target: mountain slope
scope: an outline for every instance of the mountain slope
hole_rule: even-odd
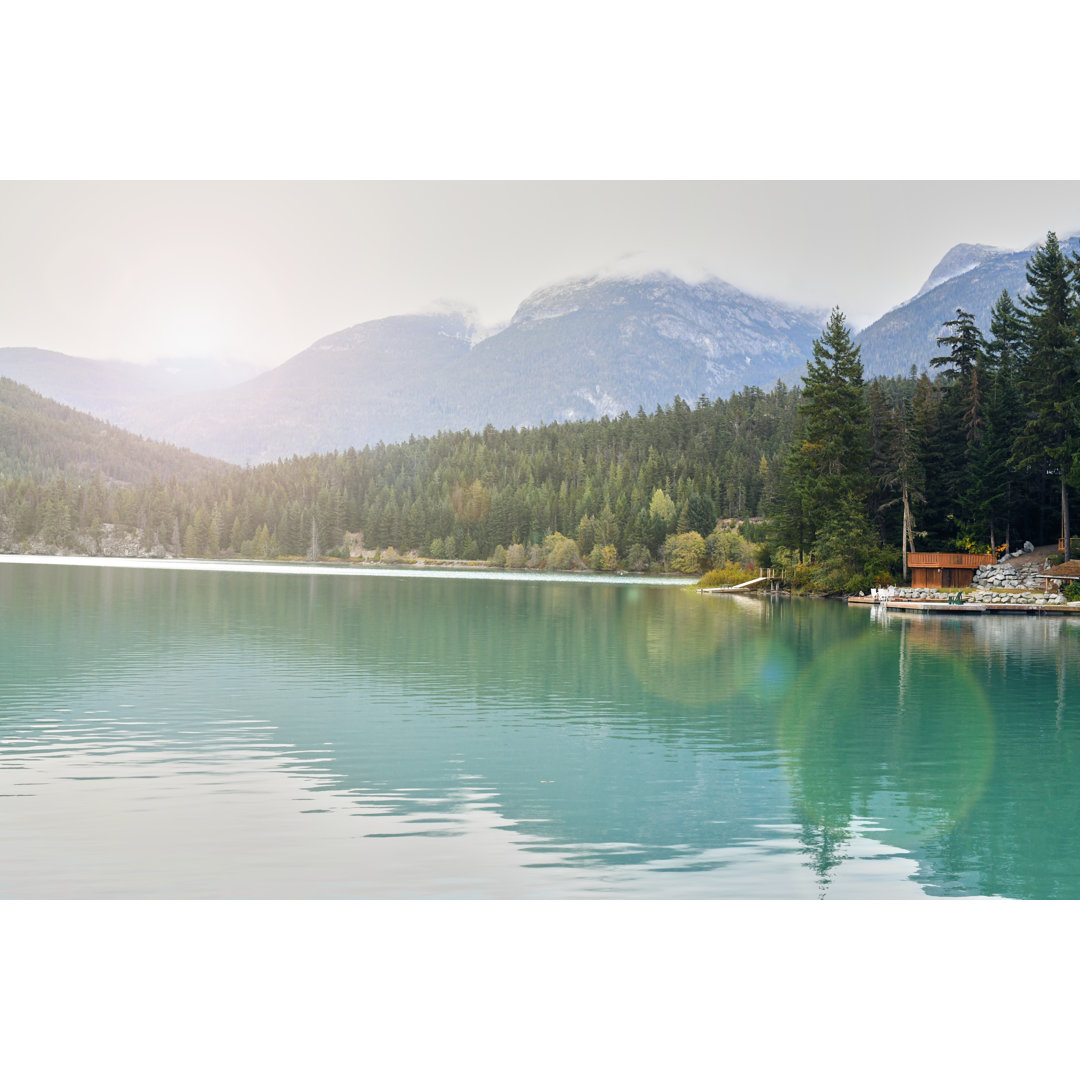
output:
[[[715,398],[747,385],[770,385],[778,378],[796,380],[820,326],[820,316],[749,296],[718,280],[694,286],[666,274],[633,279],[594,278],[571,281],[535,292],[520,305],[510,325],[484,338],[464,313],[398,316],[366,323],[326,337],[276,369],[223,392],[169,402],[149,413],[124,415],[130,427],[237,462],[273,460],[278,457],[396,441],[453,429],[534,425],[555,420],[591,418],[670,403],[676,395],[692,401],[704,394]]]
[[[975,268],[992,256],[1003,252],[996,247],[978,244],[959,244],[952,247],[940,261],[916,295],[920,296],[941,284]]]
[[[501,428],[615,415],[674,401],[724,396],[747,385],[764,387],[799,380],[825,316],[749,295],[715,278],[695,284],[661,272],[635,277],[585,277],[537,289],[521,303],[509,324],[486,335],[462,312],[397,316],[364,323],[325,337],[275,369],[223,390],[181,395],[160,368],[82,360],[40,350],[0,349],[0,375],[11,374],[40,392],[132,430],[237,463],[252,463],[463,429]],[[991,306],[1004,288],[1014,296],[1026,289],[1025,266],[1033,251],[1007,252],[985,245],[963,244],[946,253],[917,294],[856,335],[867,376],[905,374],[913,364],[923,369],[939,351],[935,341],[958,308],[971,312],[986,332]],[[1062,245],[1076,252],[1080,237]]]
[[[810,354],[811,341],[820,332],[821,316],[748,295],[717,279],[694,285],[658,272],[641,278],[599,278],[574,280],[534,292],[519,307],[508,327],[476,345],[470,358],[471,392],[466,407],[472,427],[493,422],[497,427],[555,420],[589,418],[669,404],[677,395],[691,402],[703,394],[714,398],[749,385],[769,386],[779,378],[795,378]]]
[[[0,377],[0,476],[9,477],[65,475],[80,477],[101,474],[105,479],[123,483],[147,483],[155,476],[161,481],[190,479],[229,468],[225,463],[138,436],[42,396],[27,387]]]
[[[867,376],[907,374],[913,364],[920,369],[926,369],[930,359],[942,353],[935,340],[943,333],[943,323],[955,317],[957,307],[971,313],[984,334],[988,334],[991,307],[1005,289],[1014,298],[1027,292],[1026,266],[1035,249],[1011,252],[963,244],[960,249],[954,248],[941,262],[917,296],[895,308],[855,336]],[[1080,249],[1080,235],[1062,242],[1062,248],[1073,255]],[[979,255],[975,262],[959,272],[951,272],[969,262],[974,252]],[[950,258],[959,250],[959,257],[949,266]]]
[[[134,414],[152,410],[157,402],[203,389],[217,388],[251,377],[252,369],[248,365],[225,361],[186,361],[180,366],[172,367],[163,362],[151,364],[94,360],[36,348],[0,348],[0,376],[30,387],[47,397],[71,407],[122,424]]]
[[[116,361],[99,361],[36,348],[0,348],[0,376],[32,388],[41,394],[63,404],[106,419],[114,419],[119,411],[166,396],[171,392],[171,380],[161,367]]]
[[[397,316],[365,323],[325,337],[277,368],[223,391],[176,399],[130,419],[135,430],[160,432],[169,439],[236,462],[262,462],[290,456],[398,440],[460,425],[451,405],[470,346],[471,325],[463,314],[455,314]]]

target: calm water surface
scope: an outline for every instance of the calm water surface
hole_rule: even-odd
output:
[[[826,602],[703,596],[655,583],[402,573],[345,574],[0,560],[0,897],[584,897],[891,898],[973,895],[1080,898],[1080,621],[1044,617],[888,616]]]

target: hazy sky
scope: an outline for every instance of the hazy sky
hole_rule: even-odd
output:
[[[846,0],[737,6],[670,0],[660,11],[600,0],[551,0],[538,11],[489,0],[387,6],[312,0],[299,9],[226,0],[189,0],[182,13],[129,0],[47,5],[8,5],[0,94],[9,104],[0,138],[0,346],[29,345],[99,358],[227,358],[265,366],[278,365],[322,336],[372,318],[420,310],[444,298],[474,306],[483,322],[501,322],[536,287],[603,268],[653,266],[720,277],[747,290],[814,307],[838,306],[859,326],[915,293],[947,249],[961,241],[1016,248],[1080,229],[1080,141],[1062,135],[1061,115],[1075,95],[1057,5],[1030,0],[1022,18],[982,18],[986,5],[911,0],[902,13]],[[1037,67],[1039,98],[1024,90]]]
[[[638,253],[651,261],[706,268],[737,285],[811,305],[838,305],[860,323],[915,293],[946,249],[960,241],[1017,247],[1080,227],[1080,186],[970,183],[971,179],[1079,178],[1072,9],[1054,0],[1029,0],[1021,7],[965,0],[870,5],[860,0],[784,0],[756,5],[667,0],[662,6],[575,0],[513,6],[500,0],[382,4],[313,0],[297,5],[191,0],[180,6],[133,0],[5,4],[2,16],[0,183],[0,345],[32,345],[91,356],[136,358],[213,351],[270,366],[342,327],[452,296],[475,304],[485,319],[504,319],[532,288]],[[808,970],[827,1009],[857,983],[878,1015],[909,1011],[930,968],[881,964],[874,949],[860,967],[837,935],[819,934],[820,916],[793,934],[789,909],[780,927],[786,976]],[[140,944],[158,925],[126,910],[110,937],[102,1016],[90,1011],[85,1030],[108,1024],[117,999],[137,1017],[124,1041],[146,1058],[160,1048],[159,1017],[186,1007],[204,972],[197,965],[134,999],[129,987],[145,983]],[[668,1016],[684,1018],[705,1000],[694,963],[672,969],[664,916],[633,912],[638,982],[663,984]],[[519,977],[495,933],[469,939],[514,1011],[490,1027],[504,1059],[516,1050],[514,1019],[550,1002],[558,981]],[[306,947],[301,917],[272,925],[294,983],[350,993],[338,954],[324,965]],[[977,1025],[1001,1006],[999,985],[952,966],[948,979],[960,1024]],[[787,1009],[783,1002],[738,1013],[746,1037],[724,1053],[749,1072]],[[931,955],[956,955],[956,924],[933,923],[918,904],[888,917]],[[737,956],[732,986],[761,968],[760,943],[777,935],[776,913],[739,908],[752,948]],[[324,1010],[299,1010],[282,1061],[310,1061],[311,1047],[328,1045]],[[388,1066],[413,1034],[414,1014],[400,1009],[378,1014]],[[262,1023],[266,983],[236,975],[229,984],[247,1027]],[[651,179],[655,184],[385,184],[400,177],[497,181]],[[1003,939],[999,908],[964,908],[974,958],[988,932]],[[1025,986],[1055,986],[1056,969],[1037,966],[1047,950],[1019,950]],[[192,955],[225,956],[234,943],[207,917]],[[1042,1013],[1009,1005],[1012,1031],[1046,1042]],[[576,909],[561,910],[565,956],[588,950]],[[871,1061],[881,1037],[871,1021],[844,1040]],[[881,909],[855,904],[842,915],[874,934]],[[701,936],[713,933],[714,912],[679,910]],[[401,956],[391,940],[375,974],[395,975]],[[52,1029],[29,1027],[35,1064]],[[84,936],[67,944],[98,978],[99,957],[79,952]],[[603,981],[597,1000],[622,1003],[621,987]],[[307,184],[310,177],[364,178],[364,183]],[[436,952],[433,973],[459,960]],[[29,950],[24,971],[35,974],[41,957]],[[84,183],[137,177],[154,183]]]
[[[1080,181],[726,181],[415,181],[4,181],[0,189],[0,346],[28,345],[98,358],[144,360],[222,357],[268,367],[282,362],[320,337],[368,319],[422,310],[442,300],[471,305],[485,324],[506,320],[529,291],[560,279],[605,269],[669,268],[690,277],[712,273],[746,290],[813,307],[841,306],[855,325],[864,325],[917,291],[944,252],[959,241],[1020,248],[1044,238],[1047,230],[1080,231]]]

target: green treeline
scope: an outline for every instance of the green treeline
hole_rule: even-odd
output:
[[[90,478],[96,474],[121,483],[146,484],[157,474],[192,479],[205,473],[226,470],[231,467],[222,462],[141,437],[47,398],[5,377],[0,377],[0,477],[26,476],[42,481],[63,474]]]
[[[725,401],[701,399],[694,408],[677,398],[670,407],[597,421],[556,424],[524,430],[449,433],[399,444],[290,459],[256,467],[126,486],[28,474],[6,478],[0,493],[0,517],[11,521],[16,544],[37,537],[64,546],[79,532],[105,521],[143,530],[148,546],[161,544],[169,554],[214,555],[228,551],[262,557],[302,557],[339,552],[347,533],[362,533],[365,548],[410,551],[438,558],[488,559],[501,548],[543,549],[546,538],[571,538],[582,556],[613,546],[621,564],[634,552],[646,565],[660,553],[665,539],[680,530],[710,534],[720,516],[756,516],[772,495],[775,475],[795,429],[800,391],[781,386],[767,392],[751,387]]]
[[[72,417],[46,416],[40,403],[19,451],[0,445],[0,539],[9,549],[38,543],[66,550],[93,549],[107,524],[134,533],[158,554],[305,558],[349,554],[357,549],[513,565],[644,569],[658,562],[688,573],[739,562],[778,566],[797,585],[829,591],[854,589],[899,577],[908,550],[980,550],[1055,540],[1068,525],[1068,490],[1080,480],[1080,259],[1067,259],[1052,232],[1028,263],[1028,289],[1016,299],[1003,292],[994,305],[986,340],[966,311],[944,325],[929,373],[864,381],[860,355],[838,310],[816,342],[802,387],[747,388],[725,400],[676,401],[653,412],[518,430],[451,433],[244,468],[229,467],[138,439],[126,448],[142,465],[89,458],[110,440],[88,430],[66,459],[57,444],[56,425],[77,426]],[[744,527],[741,542],[716,527],[719,519],[767,518],[767,526]]]
[[[990,312],[990,339],[985,339],[971,314],[958,309],[938,339],[939,354],[927,359],[938,374],[864,383],[861,361],[840,312],[835,310],[815,348],[804,382],[799,431],[785,459],[779,496],[773,508],[773,542],[785,550],[795,579],[834,592],[887,580],[910,550],[1004,551],[1029,539],[1042,544],[1070,534],[1069,489],[1080,483],[1080,258],[1066,258],[1053,232],[1027,263],[1027,287],[1016,300],[1003,291]]]

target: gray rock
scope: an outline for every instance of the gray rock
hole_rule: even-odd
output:
[[[1034,544],[1029,540],[1024,542],[1023,549],[1024,553],[1032,553],[1034,550]]]

